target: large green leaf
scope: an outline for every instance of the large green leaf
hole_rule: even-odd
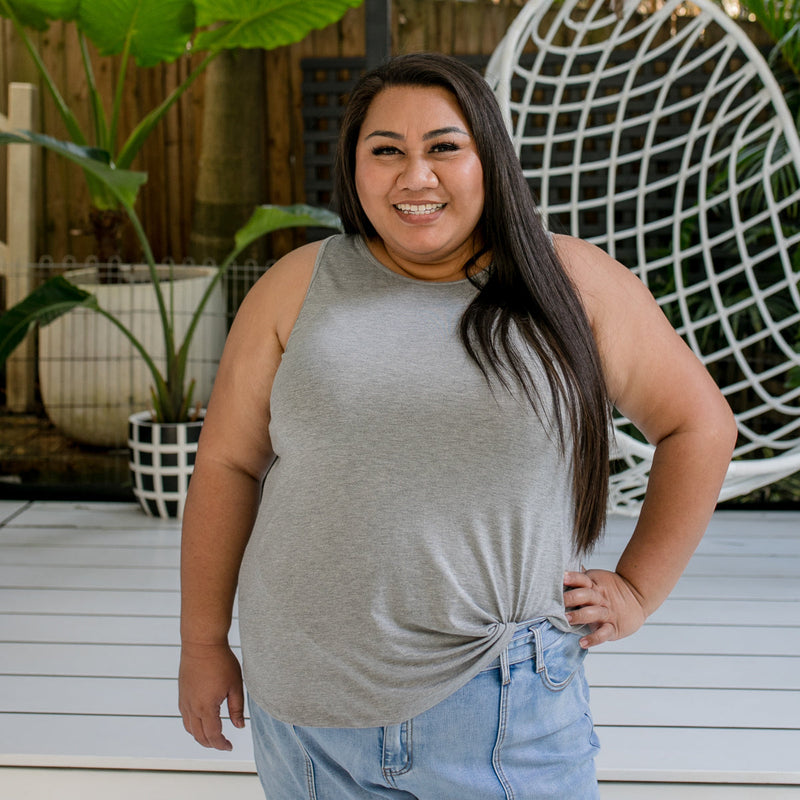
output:
[[[30,10],[32,13],[39,12],[45,16],[50,20],[73,20],[77,17],[80,0],[13,0],[13,4]]]
[[[198,50],[241,47],[271,49],[300,41],[313,29],[323,28],[339,20],[349,9],[360,6],[363,0],[195,0],[198,27],[205,27],[221,21],[222,26],[200,33],[193,47]]]
[[[80,0],[79,25],[102,55],[115,55],[123,52],[126,42],[130,40],[130,52],[139,66],[145,67],[173,61],[184,53],[195,27],[194,4],[193,0]]]
[[[23,26],[42,31],[47,29],[49,25],[48,20],[48,15],[42,11],[38,3],[27,0],[0,0],[0,17],[11,18],[15,18]]]
[[[97,309],[97,300],[93,295],[77,287],[60,275],[49,280],[36,289],[19,303],[6,311],[0,317],[0,363],[4,362],[36,323],[45,325],[77,307]]]
[[[58,140],[43,134],[27,131],[21,131],[17,134],[0,134],[0,144],[36,144],[46,148],[77,164],[101,182],[125,206],[132,207],[135,203],[139,188],[147,181],[147,173],[118,169],[110,163],[110,156],[106,151],[79,146],[70,142]]]
[[[235,237],[236,251],[240,252],[253,242],[262,236],[278,230],[295,227],[322,227],[342,230],[341,221],[337,215],[325,209],[300,204],[291,206],[264,205],[257,207],[251,217],[245,225],[237,231]]]

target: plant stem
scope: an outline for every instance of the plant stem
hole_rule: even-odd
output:
[[[208,54],[202,61],[179,86],[175,88],[161,104],[146,115],[131,133],[119,153],[117,159],[117,166],[128,169],[150,133],[172,106],[201,74],[203,73],[210,62],[220,54],[216,51]]]
[[[64,122],[73,141],[80,145],[88,145],[87,140],[76,118],[69,108],[51,77],[39,54],[9,4],[6,0],[0,0],[0,6],[5,14],[11,21],[17,34],[20,38],[31,56],[38,71],[51,95],[56,107]]]
[[[95,146],[110,152],[111,148],[108,139],[108,128],[102,101],[97,86],[89,52],[87,40],[83,33],[79,28],[78,37],[82,59],[88,84],[95,135]]]
[[[169,396],[166,382],[160,370],[135,334],[116,317],[99,306],[95,306],[94,310],[109,321],[123,334],[142,357],[154,380],[154,393],[157,400],[157,405],[163,405],[163,399]],[[164,418],[164,411],[163,407],[155,409],[158,418]]]
[[[247,245],[235,249],[229,254],[218,268],[216,273],[206,289],[192,316],[190,323],[185,335],[178,354],[179,368],[184,372],[188,357],[188,353],[195,330],[198,325],[203,312],[213,292],[228,270],[237,256],[244,250]]]
[[[225,41],[232,38],[247,22],[242,21],[231,27],[228,31],[213,47],[202,61],[187,77],[180,85],[176,87],[160,105],[149,113],[134,129],[121,149],[117,161],[118,166],[122,168],[128,168],[139,151],[143,143],[153,129],[174,104],[206,69],[211,62],[223,52]]]
[[[118,127],[128,63],[130,58],[130,52],[132,37],[133,25],[131,25],[128,30],[120,60],[120,66],[115,93],[112,106],[112,112],[110,134],[110,143],[109,152],[113,152],[113,149],[116,145]]]
[[[179,390],[174,387],[175,379],[179,378],[179,389],[182,394],[182,376],[174,375],[175,346],[173,328],[161,287],[153,253],[146,234],[135,210],[131,205],[123,204],[142,248],[157,300],[164,338],[167,363],[167,380],[165,386],[163,379],[156,389],[162,407],[172,405],[170,394],[167,387],[172,385],[174,393]]]

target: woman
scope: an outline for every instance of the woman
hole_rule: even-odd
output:
[[[244,726],[242,677],[227,640],[237,582],[240,587],[240,625],[257,765],[269,798],[596,798],[594,737],[581,661],[589,647],[634,633],[672,590],[707,525],[734,445],[735,427],[727,405],[703,368],[674,332],[645,288],[627,269],[590,244],[544,232],[490,90],[479,75],[448,56],[418,54],[399,57],[361,79],[347,106],[337,158],[337,193],[346,234],[300,248],[279,261],[249,293],[232,328],[210,402],[184,520],[181,709],[187,730],[204,746],[231,749],[221,730],[220,707],[225,700],[234,726]],[[657,446],[648,492],[636,529],[614,572],[579,568],[603,529],[608,472],[609,407],[613,403]]]

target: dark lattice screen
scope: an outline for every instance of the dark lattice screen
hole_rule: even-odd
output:
[[[339,121],[351,89],[365,69],[365,58],[320,58],[302,60],[303,82],[302,108],[304,129],[304,157],[306,202],[315,206],[330,207],[332,201],[334,156],[339,130]]]

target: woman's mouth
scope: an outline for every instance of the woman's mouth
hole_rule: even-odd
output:
[[[421,204],[402,203],[395,204],[395,208],[399,211],[404,214],[416,216],[421,216],[433,214],[441,210],[445,207],[446,203],[427,203]]]

